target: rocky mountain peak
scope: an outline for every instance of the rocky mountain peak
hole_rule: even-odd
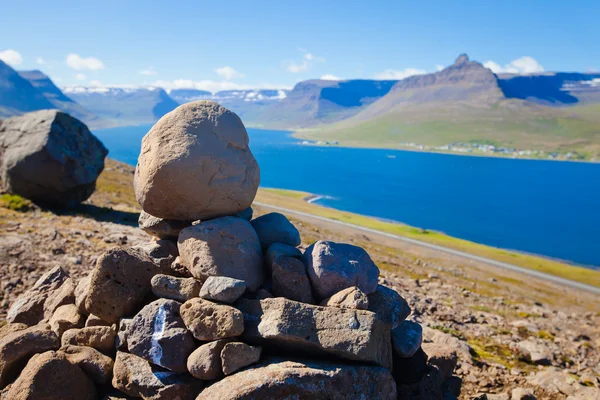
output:
[[[467,63],[470,61],[469,56],[465,53],[463,53],[459,55],[455,61],[454,65],[457,66],[459,66]]]

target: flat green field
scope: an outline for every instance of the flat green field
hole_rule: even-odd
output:
[[[600,271],[575,266],[562,262],[537,256],[519,253],[483,245],[449,236],[439,232],[429,231],[402,224],[382,221],[378,219],[348,212],[341,211],[309,203],[303,200],[310,193],[275,189],[260,189],[256,198],[258,202],[291,209],[331,219],[369,228],[450,248],[499,261],[543,272],[575,281],[600,287]]]
[[[337,141],[343,146],[358,147],[402,148],[401,143],[409,142],[430,146],[440,146],[458,142],[474,142],[514,148],[564,152],[575,151],[587,158],[596,157],[600,154],[600,105],[580,106],[565,108],[554,108],[531,105],[519,101],[507,100],[490,107],[480,107],[470,104],[455,104],[405,105],[397,106],[390,111],[366,118],[360,114],[356,116],[332,125],[324,125],[296,131],[295,136],[302,139]]]

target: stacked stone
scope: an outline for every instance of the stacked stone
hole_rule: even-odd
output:
[[[422,345],[422,328],[409,320],[410,306],[396,291],[378,284],[379,270],[363,248],[321,240],[300,251],[300,233],[283,214],[271,213],[252,219],[251,205],[259,185],[259,168],[248,146],[248,135],[238,116],[213,102],[203,101],[183,105],[161,119],[144,138],[135,177],[135,194],[143,209],[139,226],[157,239],[143,247],[115,247],[100,256],[90,274],[76,285],[59,266],[42,277],[33,288],[14,303],[0,332],[0,386],[9,399],[92,399],[96,398],[191,399],[329,398],[348,399],[442,398],[442,385],[452,374],[457,358],[449,349],[431,349],[429,364]]]

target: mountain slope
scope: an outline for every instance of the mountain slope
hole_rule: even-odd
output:
[[[53,83],[51,79],[40,71],[36,70],[30,71],[18,71],[19,75],[28,81],[40,93],[51,103],[53,107],[69,114],[74,117],[79,119],[91,126],[99,125],[103,122],[98,117],[68,97]]]
[[[340,81],[320,80],[309,80],[298,83],[283,99],[263,108],[245,120],[249,125],[276,128],[304,127],[333,122],[352,116],[386,94],[397,81],[357,80]]]
[[[52,103],[27,80],[0,59],[0,117],[6,117],[38,110],[55,108]]]
[[[116,124],[123,126],[151,123],[155,122],[164,115],[180,105],[174,100],[161,88],[143,88],[139,89],[71,87],[63,89],[68,96],[98,116],[112,120]]]
[[[408,143],[430,146],[444,146],[458,142],[467,142],[519,148],[566,152],[576,151],[589,157],[600,153],[600,115],[583,106],[562,108],[550,107],[516,98],[507,98],[498,79],[490,70],[475,62],[469,61],[466,56],[460,56],[453,65],[439,72],[406,78],[395,85],[388,94],[354,116],[334,124],[320,126],[296,132],[298,137],[316,140],[337,140],[343,145],[364,147],[403,148]]]

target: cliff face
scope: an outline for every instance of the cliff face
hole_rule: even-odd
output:
[[[41,93],[26,79],[5,63],[0,60],[0,117],[5,117],[17,115],[26,112],[55,108],[51,102]]]

